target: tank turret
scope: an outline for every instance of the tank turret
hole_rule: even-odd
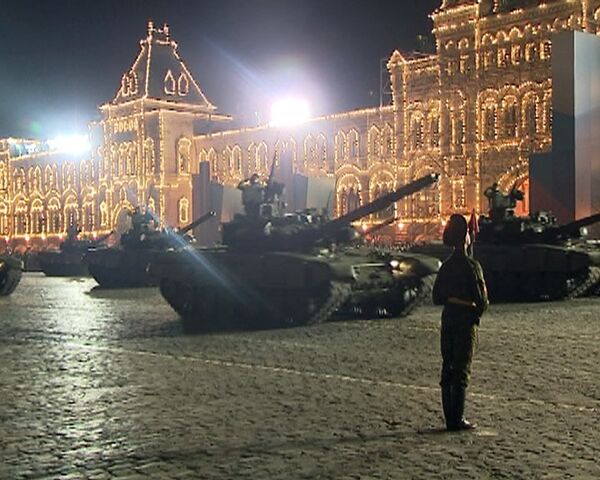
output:
[[[262,203],[260,211],[269,213],[261,215],[236,214],[233,221],[223,225],[223,244],[235,249],[242,248],[257,251],[305,251],[321,245],[354,243],[359,236],[352,224],[357,221],[387,208],[392,204],[437,182],[439,178],[439,174],[430,174],[416,180],[332,220],[326,213],[312,209],[286,214],[270,214],[280,210],[267,208]]]
[[[215,212],[209,212],[196,219],[187,225],[177,229],[166,228],[162,229],[157,228],[155,220],[149,212],[142,213],[137,207],[132,214],[132,227],[126,232],[121,235],[120,244],[114,247],[92,249],[85,255],[85,262],[90,273],[101,287],[108,288],[121,288],[151,286],[156,285],[156,279],[149,274],[148,267],[156,255],[169,249],[176,249],[188,245],[194,241],[193,237],[188,233],[194,228],[206,222],[215,216]]]

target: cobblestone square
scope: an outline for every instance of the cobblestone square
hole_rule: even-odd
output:
[[[486,478],[529,479],[600,478],[600,433],[599,316],[600,298],[537,304],[495,305],[482,321],[467,412],[480,428],[474,432],[451,434],[441,432],[442,422],[438,385],[439,365],[439,308],[424,305],[402,320],[334,322],[312,327],[284,330],[190,335],[183,333],[178,317],[161,298],[157,289],[106,291],[94,289],[94,280],[47,278],[38,274],[26,274],[14,295],[0,300],[0,478],[128,479],[347,478]]]

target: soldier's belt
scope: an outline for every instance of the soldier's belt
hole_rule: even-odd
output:
[[[448,304],[464,306],[469,307],[476,308],[476,304],[474,302],[455,297],[449,297],[447,301]]]

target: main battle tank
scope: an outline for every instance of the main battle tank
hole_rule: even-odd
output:
[[[41,270],[46,276],[88,276],[89,272],[84,257],[91,248],[96,248],[110,236],[113,232],[104,235],[94,240],[77,238],[78,232],[70,232],[66,240],[60,246],[60,250],[56,251],[42,251],[37,253],[37,257]]]
[[[150,268],[160,280],[160,291],[169,304],[179,313],[187,327],[194,330],[209,330],[273,328],[312,324],[328,320],[335,313],[370,317],[407,315],[428,292],[441,262],[430,257],[391,250],[379,250],[358,244],[358,234],[351,223],[388,207],[397,201],[435,183],[439,176],[432,173],[334,220],[329,220],[325,214],[310,210],[288,214],[281,213],[277,207],[280,202],[268,201],[260,206],[261,215],[237,214],[232,222],[223,224],[223,246],[212,248],[188,248],[170,251],[159,256]]]
[[[161,230],[151,227],[146,221],[134,222],[132,228],[121,235],[120,244],[114,247],[94,248],[87,252],[84,259],[90,273],[99,285],[104,288],[128,288],[158,286],[158,280],[149,274],[148,268],[153,258],[161,252],[172,247],[184,245],[193,238],[185,234],[216,215],[214,212],[210,212],[178,230],[167,229]]]
[[[21,279],[23,268],[23,262],[19,259],[11,255],[1,254],[0,257],[0,296],[6,296],[11,294],[15,290]]]
[[[478,224],[479,228],[473,248],[473,255],[481,263],[488,287],[490,299],[494,301],[521,301],[552,300],[589,294],[597,291],[600,277],[600,249],[597,243],[586,241],[586,227],[600,221],[600,213],[563,225],[559,224],[554,216],[545,212],[538,212],[525,216],[518,216],[513,212],[517,202],[523,199],[523,193],[513,188],[508,195],[502,194],[495,185],[486,190],[485,194],[490,200],[490,211],[488,216],[480,216]]]

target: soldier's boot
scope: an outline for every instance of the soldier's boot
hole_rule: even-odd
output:
[[[452,420],[448,428],[449,431],[455,431],[470,430],[476,428],[476,425],[471,423],[464,418],[464,411],[466,391],[465,386],[454,386],[452,389]]]
[[[452,385],[442,385],[441,390],[442,402],[443,412],[446,424],[447,429],[449,429],[453,423],[452,393]]]

